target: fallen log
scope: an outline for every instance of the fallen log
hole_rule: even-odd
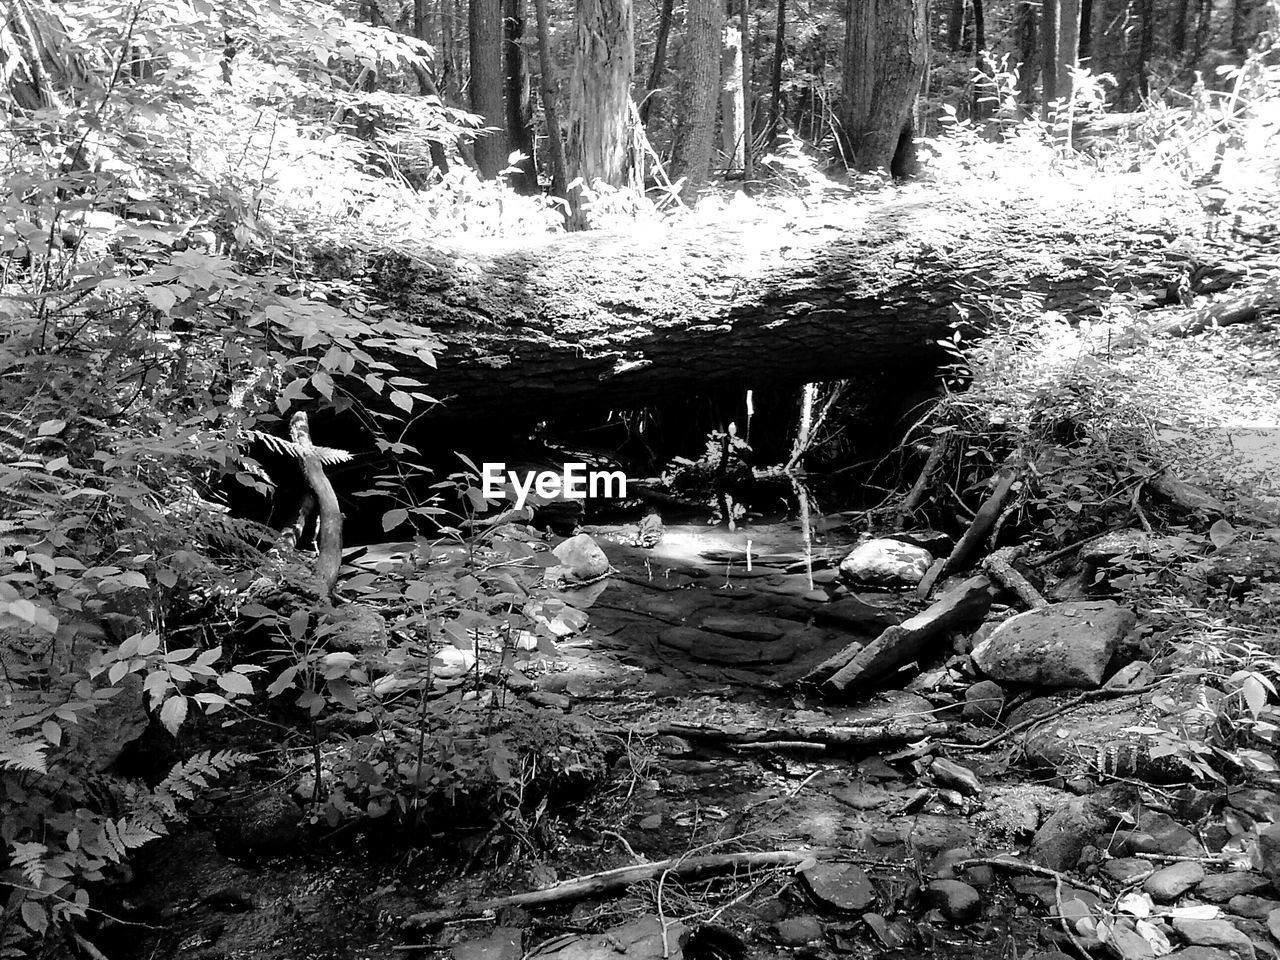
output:
[[[1000,516],[1017,476],[1017,470],[1006,469],[997,476],[995,487],[983,502],[969,526],[944,562],[932,566],[918,587],[918,594],[923,600],[928,598],[937,582],[949,573],[962,569],[970,563],[972,556],[985,539]]]
[[[775,210],[625,233],[585,232],[512,240],[449,241],[436,246],[392,242],[381,236],[310,250],[309,269],[323,279],[357,280],[386,317],[420,325],[445,346],[434,367],[387,352],[398,373],[425,381],[427,393],[444,402],[429,418],[526,417],[535,421],[578,411],[585,396],[602,407],[625,407],[765,382],[779,384],[841,379],[871,370],[932,368],[943,354],[937,343],[963,321],[972,332],[994,298],[1042,296],[1046,308],[1071,313],[1095,310],[1099,283],[1155,288],[1164,284],[1162,257],[1184,230],[1176,204],[1146,202],[1140,178],[1119,178],[1104,191],[1082,181],[1076,194],[1048,176],[1045,183],[919,184],[870,197],[832,202],[794,215]],[[1166,220],[1135,222],[1155,210]]]
[[[665,724],[648,727],[622,728],[598,728],[593,732],[625,738],[641,735],[672,736],[721,746],[756,747],[762,744],[820,745],[826,747],[849,749],[891,746],[927,738],[946,735],[950,727],[947,723],[903,720],[839,726],[831,725],[752,726],[742,725],[714,726],[698,724]]]
[[[652,880],[668,875],[685,880],[697,880],[742,870],[792,868],[812,860],[832,859],[849,854],[836,850],[819,849],[804,851],[774,851],[724,854],[670,859],[609,870],[564,881],[544,889],[413,914],[406,919],[409,927],[428,927],[463,919],[479,917],[506,907],[531,907],[576,901],[621,891],[635,883]]]
[[[1246,294],[1212,303],[1181,315],[1162,324],[1158,330],[1166,335],[1176,337],[1193,336],[1211,328],[1256,322],[1263,317],[1280,313],[1280,281],[1273,280]]]
[[[886,628],[880,636],[864,647],[853,643],[816,667],[803,678],[802,682],[820,683],[827,693],[842,693],[855,682],[870,682],[881,678],[906,663],[918,658],[928,647],[932,640],[953,627],[982,617],[989,610],[994,592],[991,582],[984,576],[976,576],[951,588],[924,611],[898,625]]]

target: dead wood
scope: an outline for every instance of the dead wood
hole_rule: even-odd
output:
[[[924,611],[898,625],[887,627],[870,645],[851,644],[810,671],[801,682],[822,683],[827,693],[840,693],[857,681],[869,682],[881,678],[906,663],[918,658],[934,640],[961,623],[979,619],[989,610],[992,598],[991,582],[984,576],[977,576],[952,587]]]
[[[406,921],[409,926],[424,927],[481,916],[506,907],[532,907],[577,901],[623,891],[632,884],[672,876],[685,880],[698,880],[743,870],[794,868],[810,860],[833,859],[841,855],[839,850],[820,849],[808,851],[776,851],[737,853],[670,859],[609,870],[564,881],[544,889],[413,914]]]
[[[1280,281],[1273,280],[1247,294],[1210,304],[1180,316],[1163,324],[1159,331],[1169,336],[1180,337],[1191,336],[1212,328],[1255,322],[1269,314],[1280,313]]]
[[[748,747],[762,744],[819,745],[836,748],[866,748],[893,745],[947,734],[951,725],[939,722],[913,722],[905,720],[847,725],[752,726],[742,725],[717,726],[698,724],[665,724],[648,727],[622,728],[597,728],[595,733],[625,738],[640,735],[672,736],[714,745],[737,747]]]
[[[925,498],[932,476],[944,459],[950,440],[949,434],[943,432],[936,437],[929,454],[914,485],[899,509],[895,527],[899,532],[904,528],[909,518],[920,506]]]
[[[1027,546],[1000,548],[985,558],[982,565],[984,571],[996,582],[1016,595],[1024,605],[1031,609],[1047,605],[1047,601],[1025,577],[1013,567],[1013,562],[1021,557],[1027,550]]]
[[[330,595],[337,580],[342,560],[342,517],[337,496],[324,470],[321,458],[312,444],[306,412],[295,412],[290,421],[291,440],[299,449],[299,456],[305,477],[318,505],[319,511],[317,530],[318,555],[316,573],[322,598]]]
[[[941,567],[935,565],[921,582],[918,593],[922,599],[927,599],[937,582],[949,573],[964,569],[970,562],[974,553],[986,539],[988,534],[998,518],[1017,478],[1017,470],[1005,467],[998,476],[995,486],[980,507],[971,523]]]

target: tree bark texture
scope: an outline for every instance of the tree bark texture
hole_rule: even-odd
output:
[[[634,67],[634,44],[631,0],[578,0],[575,9],[576,55],[570,90],[570,108],[568,158],[570,180],[581,178],[588,188],[599,179],[612,187],[622,186],[627,176],[631,86]],[[582,223],[582,210],[575,202],[575,217]],[[579,198],[582,191],[570,190]]]
[[[568,185],[567,162],[561,131],[552,57],[550,52],[548,0],[535,0],[542,103],[547,132],[552,174],[552,194],[568,202]]]
[[[781,84],[785,51],[787,0],[777,0],[774,49],[770,90],[769,141],[774,142],[779,135],[783,112],[781,98]]]
[[[769,383],[776,386],[845,378],[869,371],[925,367],[962,309],[983,317],[991,297],[1043,295],[1047,309],[1073,311],[1097,298],[1096,286],[1145,278],[1162,289],[1173,269],[1159,274],[1160,252],[1191,218],[1185,210],[1170,211],[1166,222],[1135,227],[1132,212],[1145,209],[1139,180],[1132,186],[1063,203],[1021,186],[992,195],[922,188],[909,198],[830,204],[782,223],[776,217],[642,233],[561,234],[518,241],[487,240],[436,247],[389,246],[372,238],[358,247],[316,257],[315,272],[368,277],[372,296],[398,318],[423,325],[446,345],[436,368],[400,366],[399,372],[425,380],[429,394],[444,402],[429,418],[548,418],[574,412],[588,402],[602,409],[639,407],[653,402]]]
[[[662,0],[656,37],[653,58],[643,101],[640,107],[640,121],[647,128],[661,90],[666,69],[667,50],[674,11],[674,0]]]
[[[1035,83],[1039,70],[1039,65],[1036,57],[1037,25],[1036,21],[1037,5],[1033,0],[1020,0],[1017,10],[1017,30],[1019,66],[1019,79],[1018,84],[1020,103],[1028,109],[1034,98]]]
[[[694,200],[708,179],[713,146],[720,76],[720,52],[723,9],[721,0],[689,0],[686,13],[686,33],[683,50],[680,122],[675,137],[672,164],[675,178],[683,177],[685,181],[681,193],[686,202]]]
[[[1056,63],[1057,74],[1056,95],[1068,103],[1073,95],[1072,70],[1078,66],[1080,30],[1081,0],[1058,0],[1059,12]]]
[[[515,164],[516,170],[510,176],[511,185],[517,192],[529,195],[537,193],[539,189],[535,158],[535,127],[530,84],[524,48],[525,26],[525,0],[503,0],[503,64],[507,137],[509,150],[520,152],[524,157]]]
[[[481,177],[494,180],[506,165],[508,155],[506,131],[505,85],[503,55],[503,0],[469,0],[470,46],[470,99],[473,112],[482,116],[490,131],[478,137],[475,143],[475,156]]]
[[[1058,74],[1059,19],[1060,15],[1059,0],[1042,0],[1041,11],[1040,37],[1042,62],[1042,89],[1041,105],[1043,119],[1048,119],[1053,103],[1062,95],[1057,86]]]
[[[755,53],[751,42],[750,19],[750,0],[740,0],[739,21],[740,42],[742,63],[741,76],[740,107],[743,118],[743,144],[742,165],[745,190],[749,191],[754,176],[753,161],[753,107],[752,68],[755,58]]]
[[[922,0],[856,0],[850,3],[843,57],[842,123],[849,153],[855,166],[860,170],[886,169],[899,176],[913,173],[914,106],[923,78],[927,57],[926,3]]]
[[[743,153],[744,120],[742,90],[743,53],[740,34],[734,23],[725,26],[721,57],[721,151],[725,157],[725,171],[740,170],[744,168]]]

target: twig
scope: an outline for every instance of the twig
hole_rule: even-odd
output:
[[[1047,601],[1023,575],[1013,567],[1013,563],[1028,549],[1024,546],[1002,548],[995,551],[985,558],[982,565],[983,570],[994,580],[1011,591],[1029,608],[1033,609],[1047,605]]]
[[[975,550],[983,542],[999,515],[1018,475],[1018,470],[1006,467],[998,475],[995,487],[980,506],[971,523],[941,567],[931,568],[932,579],[928,576],[920,583],[918,594],[923,599],[927,599],[932,592],[934,585],[946,574],[965,567],[969,562]]]
[[[605,871],[564,881],[544,889],[414,914],[405,921],[412,926],[430,926],[461,919],[479,917],[509,906],[529,907],[574,901],[624,890],[634,883],[661,878],[668,874],[691,880],[701,879],[744,868],[783,868],[794,867],[810,859],[830,859],[841,854],[832,848],[809,851],[777,851],[725,854],[686,858],[674,858]]]
[[[638,863],[645,863],[649,860],[643,855],[636,853],[625,837],[615,831],[609,830],[602,830],[600,835],[614,838],[624,847],[629,855]]]
[[[911,490],[899,508],[895,529],[903,530],[909,516],[917,510],[923,501],[931,479],[944,457],[950,442],[950,433],[943,433],[938,435],[922,468]]]
[[[1054,869],[1006,857],[974,857],[958,861],[951,866],[958,873],[972,866],[983,865],[1050,878],[1060,883],[1065,882],[1094,894],[1106,902],[1111,900],[1112,896],[1111,892],[1100,886],[1084,881],[1074,879],[1063,873]]]

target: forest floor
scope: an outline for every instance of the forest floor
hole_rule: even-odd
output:
[[[588,527],[615,569],[608,580],[564,594],[591,620],[477,705],[510,700],[571,721],[604,742],[607,771],[590,793],[506,817],[467,852],[439,856],[373,830],[319,825],[256,848],[215,814],[144,854],[118,903],[145,923],[99,939],[115,956],[222,958],[368,958],[451,956],[460,960],[516,960],[524,956],[658,958],[889,955],[1008,956],[1060,951],[1143,960],[1183,947],[1187,960],[1280,957],[1280,868],[1266,828],[1280,819],[1280,785],[1274,763],[1232,764],[1230,754],[1272,754],[1274,675],[1280,638],[1266,608],[1280,582],[1277,464],[1280,449],[1280,336],[1264,323],[1179,339],[1135,340],[1105,358],[1166,396],[1157,430],[1205,492],[1232,500],[1232,536],[1205,533],[1213,516],[1157,514],[1144,542],[1107,577],[1081,581],[1072,557],[1036,582],[1050,600],[1065,604],[1111,597],[1140,610],[1138,627],[1107,669],[1130,668],[1106,695],[1028,684],[1006,685],[994,717],[965,695],[980,680],[969,654],[991,627],[950,629],[894,672],[836,702],[795,681],[853,641],[865,642],[925,606],[912,591],[883,592],[841,587],[834,565],[858,540],[862,515],[831,513],[805,529],[794,520],[738,528],[669,525],[654,549],[632,546],[633,527]],[[492,896],[540,889],[601,871],[670,861],[641,882],[603,897],[575,896],[548,907],[465,908]],[[256,820],[282,809],[291,829],[307,797],[310,752],[302,749],[241,786]],[[680,865],[709,855],[794,853],[785,863],[742,865],[701,880],[684,876]],[[884,741],[851,748],[831,742],[832,732],[881,731]],[[392,544],[361,559],[367,570],[392,570],[400,560]],[[955,866],[959,859],[1012,856],[1013,864]],[[1266,686],[1261,703],[1246,702],[1250,676]],[[1233,543],[1260,548],[1224,567]],[[1003,621],[1015,608],[997,603],[987,620]]]

